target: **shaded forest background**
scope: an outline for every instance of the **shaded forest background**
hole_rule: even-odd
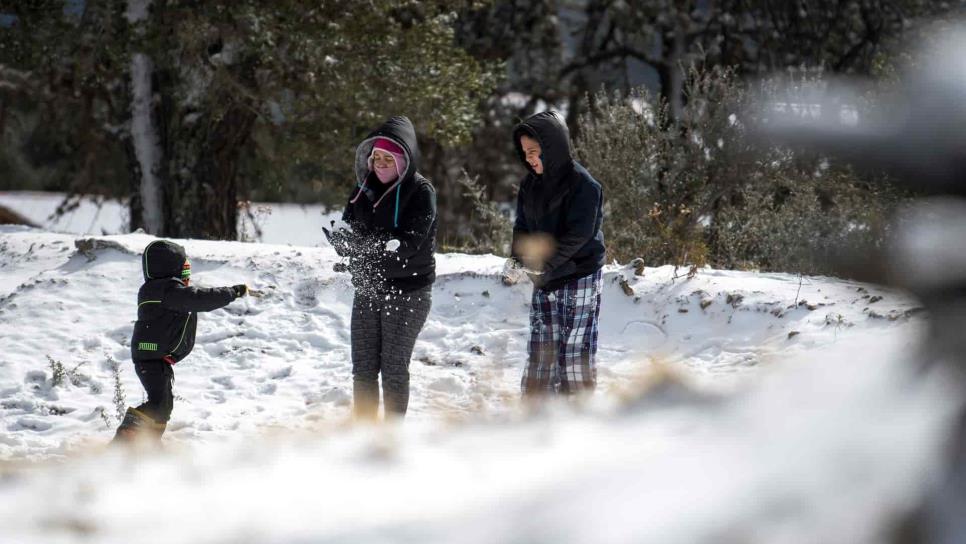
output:
[[[508,135],[514,123],[537,111],[554,107],[565,114],[579,158],[605,187],[609,257],[625,262],[639,256],[649,263],[826,273],[826,256],[844,245],[878,243],[885,234],[886,214],[906,196],[874,172],[857,172],[826,157],[796,155],[748,136],[755,104],[782,100],[779,89],[820,89],[839,74],[868,77],[868,92],[849,105],[856,115],[890,90],[901,67],[917,61],[905,45],[928,38],[934,28],[963,14],[966,1],[898,0],[379,0],[355,1],[20,0],[0,2],[0,190],[31,189],[116,198],[130,204],[131,227],[162,236],[235,239],[238,218],[250,200],[341,205],[353,185],[351,167],[355,143],[384,118],[403,113],[416,123],[423,153],[422,170],[439,189],[441,250],[505,252],[509,233],[507,210],[522,172]]]

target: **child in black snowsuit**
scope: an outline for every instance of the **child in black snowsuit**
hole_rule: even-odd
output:
[[[129,408],[115,435],[115,440],[129,440],[141,434],[161,438],[173,408],[173,365],[187,356],[193,348],[197,322],[196,312],[210,311],[226,306],[235,299],[247,295],[247,285],[213,288],[190,287],[190,264],[182,246],[166,240],[157,240],[147,245],[142,256],[142,269],[145,281],[138,293],[137,319],[131,341],[132,358],[137,375],[147,394],[147,401],[135,408]]]

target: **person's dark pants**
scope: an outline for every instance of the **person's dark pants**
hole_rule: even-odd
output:
[[[366,296],[357,292],[353,302],[351,325],[351,349],[353,381],[354,411],[358,418],[375,419],[379,404],[379,376],[381,372],[383,393],[386,414],[390,416],[404,416],[407,410],[409,398],[409,365],[416,339],[430,312],[432,286],[399,295]]]
[[[172,386],[174,375],[172,365],[162,360],[152,360],[148,361],[135,361],[135,368],[136,373],[147,395],[147,400],[135,409],[150,417],[158,424],[166,424],[170,418],[173,407],[173,395]]]

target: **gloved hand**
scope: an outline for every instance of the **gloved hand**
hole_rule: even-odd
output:
[[[232,290],[235,296],[235,298],[239,298],[248,295],[248,289],[247,285],[243,284],[238,284],[240,285],[235,285],[231,287]]]
[[[510,257],[505,261],[501,277],[502,281],[505,285],[513,285],[519,282],[523,277],[523,266],[521,262],[514,257]]]
[[[331,228],[322,227],[323,234],[339,255],[346,256],[349,254],[351,239],[350,241],[351,232],[340,225],[337,229],[335,225],[335,221],[331,221]]]

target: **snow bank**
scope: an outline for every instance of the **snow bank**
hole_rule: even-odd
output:
[[[87,197],[80,199],[76,208],[58,217],[55,212],[64,199],[64,194],[26,191],[0,191],[0,204],[8,207],[46,230],[74,234],[109,235],[127,233],[129,229],[129,213],[126,204],[116,200]],[[249,209],[254,220],[243,213],[239,218],[238,230],[241,239],[281,245],[316,246],[323,243],[322,227],[341,217],[341,211],[330,212],[320,205],[305,205],[282,203],[251,203]]]
[[[923,324],[915,302],[896,292],[829,278],[703,270],[694,279],[676,278],[672,267],[646,268],[642,277],[621,266],[605,269],[597,394],[585,406],[551,405],[535,410],[519,405],[518,382],[526,354],[529,284],[501,285],[502,260],[494,256],[440,255],[432,312],[413,354],[411,414],[402,425],[360,426],[348,422],[351,394],[348,323],[352,292],[347,276],[331,271],[338,258],[331,249],[185,240],[195,283],[213,286],[244,282],[265,293],[200,317],[196,350],[176,368],[176,407],[162,453],[104,449],[116,423],[118,390],[134,405],[143,397],[129,360],[129,339],[141,277],[137,255],[153,238],[145,235],[104,236],[75,246],[76,236],[0,226],[0,525],[0,542],[156,542],[877,542],[896,514],[914,502],[932,472],[952,404],[942,376],[912,374],[914,351]]]

